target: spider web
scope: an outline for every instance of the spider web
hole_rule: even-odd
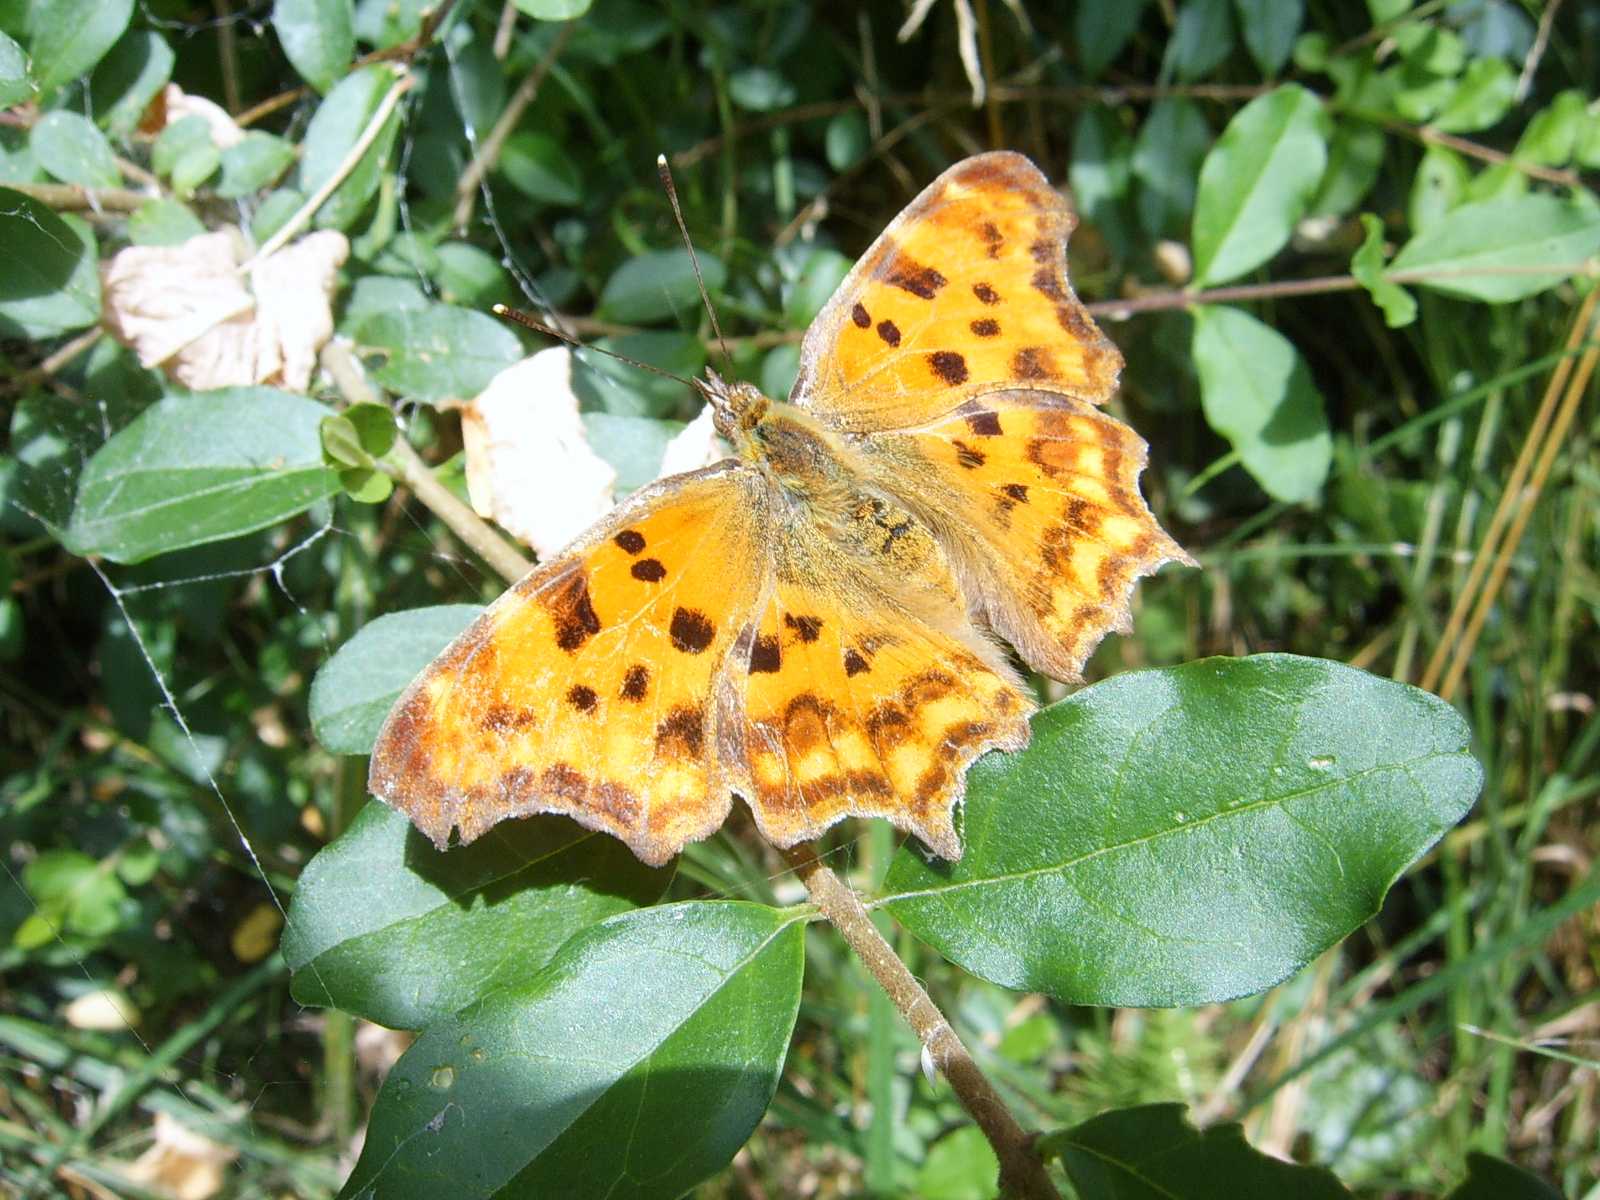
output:
[[[259,579],[287,612],[315,633],[319,667],[337,650],[330,621],[297,596],[287,574],[302,560],[358,533],[337,523],[330,503],[269,532],[212,544],[238,551],[248,562],[170,570],[191,555],[181,551],[135,568],[90,559],[88,563],[111,606],[111,613],[153,684],[158,709],[172,722],[196,784],[213,799],[240,857],[287,929],[294,919],[257,846],[237,791],[227,780],[227,762],[216,757],[213,736],[193,713],[206,681],[186,679],[173,647],[153,646],[140,609],[153,602],[228,587],[225,606],[236,610],[242,592]],[[71,392],[59,380],[35,394],[44,414],[65,406],[76,410],[77,436],[35,436],[18,456],[30,487],[20,490],[14,477],[0,493],[6,506],[54,534],[64,528],[78,477],[96,449],[137,413],[139,407],[92,388],[62,404],[53,390]],[[500,262],[531,306],[543,313],[556,312],[509,237],[492,187],[486,179],[479,189],[480,216],[500,249]],[[253,1113],[270,1087],[305,1085],[299,1078],[263,1079],[254,1095],[220,1109],[214,1098],[196,1094],[183,1073],[160,1083],[194,1112],[204,1110],[223,1125]],[[486,584],[473,561],[448,542],[438,542],[409,505],[403,515],[426,542],[429,559],[446,570],[470,594],[480,593]],[[464,152],[471,158],[481,150],[481,132],[472,124],[455,43],[447,34],[433,53],[445,56],[446,77],[458,115]],[[402,135],[396,160],[398,217],[407,233],[416,232],[406,189],[415,145],[414,98],[408,96],[401,108]],[[195,1076],[217,1075],[235,1090],[247,1077],[207,1061],[197,1045],[173,1061]],[[17,1176],[24,1196],[46,1194],[71,1145],[48,1164]],[[89,989],[100,989],[109,980],[90,971],[89,959],[107,955],[94,950],[77,956],[74,965]],[[756,884],[720,886],[702,876],[697,882],[709,893],[726,898],[754,892]],[[150,1059],[161,1051],[124,1017],[125,1029]],[[17,894],[34,904],[7,856],[0,862]],[[432,279],[414,267],[416,285],[431,299],[437,295]],[[828,857],[850,856],[858,838],[834,847]],[[76,954],[61,928],[52,931],[58,949]],[[256,18],[242,13],[226,20],[252,25]],[[92,1095],[93,1085],[83,1084],[79,1092]],[[87,1149],[87,1134],[75,1148]],[[171,30],[172,22],[153,22]],[[196,26],[178,26],[191,34]]]

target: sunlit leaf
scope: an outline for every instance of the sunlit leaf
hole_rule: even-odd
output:
[[[1208,424],[1231,443],[1246,470],[1276,499],[1292,502],[1309,500],[1319,492],[1331,465],[1332,444],[1323,400],[1300,353],[1288,339],[1247,312],[1230,306],[1204,305],[1194,309],[1193,358],[1200,382],[1202,405]]]
[[[671,870],[644,867],[617,839],[590,831],[563,817],[543,816],[504,823],[468,847],[439,852],[397,811],[376,800],[365,807],[347,831],[308,863],[299,880],[283,940],[284,957],[295,974],[293,992],[302,1004],[339,1007],[391,1028],[418,1029],[449,1016],[477,999],[526,983],[580,928],[658,899],[671,877]]]
[[[895,858],[885,883],[887,909],[911,931],[970,972],[994,982],[1079,1004],[1165,1006],[1209,1003],[1261,991],[1298,970],[1375,913],[1395,878],[1470,808],[1483,776],[1467,750],[1468,730],[1455,710],[1427,693],[1325,660],[1266,654],[1242,660],[1207,659],[1170,669],[1129,672],[1079,692],[1035,716],[1029,750],[982,760],[969,775],[961,861],[930,860],[908,844]]]
[[[1286,244],[1294,227],[1315,194],[1327,160],[1327,118],[1318,99],[1299,85],[1286,85],[1250,102],[1233,117],[1201,167],[1194,217],[1193,240],[1196,285],[1214,285],[1237,277],[1262,264]]]
[[[337,478],[323,463],[317,426],[329,409],[304,397],[262,386],[169,395],[136,418],[96,452],[82,473],[68,533],[69,542],[78,554],[100,554],[119,562],[135,562],[168,551],[235,536],[270,526],[297,514],[338,490]]]
[[[383,720],[403,689],[482,610],[478,605],[430,606],[383,615],[366,624],[334,653],[313,678],[308,706],[313,733],[326,749],[336,754],[369,754]]]
[[[727,1163],[756,1126],[775,1089],[798,1008],[804,951],[803,919],[752,903],[689,902],[626,913],[578,932],[542,970],[429,1027],[389,1074],[373,1110],[360,1159],[341,1197],[434,1200],[443,1185],[462,1200],[540,1196],[676,1197]]]

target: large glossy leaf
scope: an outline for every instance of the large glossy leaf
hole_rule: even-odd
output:
[[[464,1011],[427,1029],[392,1071],[375,1104],[361,1157],[342,1197],[404,1200],[560,1197],[673,1198],[726,1164],[753,1130],[773,1094],[797,1012],[803,968],[803,917],[743,902],[695,902],[647,909],[611,918],[576,935],[545,968],[522,985],[498,990]]]
[[[310,689],[309,714],[315,736],[325,748],[337,754],[369,755],[383,720],[402,690],[482,609],[475,605],[439,605],[380,616],[363,627],[319,669]]]
[[[1441,215],[1402,248],[1391,263],[1390,272],[1414,274],[1418,285],[1461,296],[1493,302],[1514,300],[1550,288],[1583,267],[1584,260],[1600,251],[1600,211],[1546,195],[1533,194],[1461,206]]]
[[[42,339],[89,325],[100,319],[101,295],[94,233],[80,218],[59,216],[40,201],[10,189],[0,188],[0,336]]]
[[[472,398],[482,391],[497,373],[522,358],[521,344],[510,329],[486,314],[445,304],[432,304],[424,308],[380,313],[362,322],[357,335],[365,349],[384,351],[386,358],[373,374],[381,384],[405,398],[430,402]]]
[[[1197,1131],[1185,1118],[1182,1104],[1154,1104],[1108,1112],[1075,1127],[1041,1138],[1041,1152],[1060,1158],[1081,1200],[1282,1200],[1349,1200],[1351,1194],[1328,1170],[1282,1161],[1254,1149],[1246,1142],[1241,1125],[1229,1123]]]
[[[119,562],[136,562],[163,552],[235,536],[270,526],[297,514],[338,490],[337,476],[323,465],[317,425],[331,410],[304,397],[262,386],[169,395],[148,409],[96,451],[81,475],[67,541],[78,554],[100,554]]]
[[[1196,286],[1214,285],[1237,277],[1260,265],[1283,247],[1316,191],[1327,160],[1327,118],[1318,99],[1299,85],[1285,85],[1250,102],[1233,117],[1201,167],[1193,224],[1193,246]]]
[[[1035,717],[1031,748],[1018,755],[989,757],[971,771],[965,808],[964,857],[957,863],[927,860],[908,845],[896,856],[886,881],[887,909],[913,932],[970,971],[997,983],[1084,1004],[1163,1006],[1206,1004],[1260,991],[1290,975],[1374,914],[1397,876],[1468,811],[1481,781],[1464,722],[1452,708],[1427,693],[1331,662],[1282,654],[1206,660],[1171,669],[1128,673],[1084,690]]]
[[[102,125],[117,136],[127,136],[133,132],[152,99],[170,79],[177,58],[163,37],[156,32],[134,30],[122,37],[96,68],[90,83],[90,107]]]
[[[30,132],[30,146],[37,162],[58,181],[89,187],[106,188],[120,186],[122,178],[112,147],[98,127],[81,114],[59,110],[47,114],[38,121]]]
[[[1332,459],[1332,442],[1322,398],[1298,349],[1281,334],[1243,310],[1221,305],[1204,305],[1194,309],[1192,349],[1207,423],[1233,445],[1243,466],[1272,497],[1291,503],[1315,498],[1326,478]]]
[[[526,983],[573,934],[595,922],[658,899],[670,880],[671,870],[644,867],[618,839],[586,830],[564,817],[542,816],[503,823],[470,846],[439,852],[400,813],[377,801],[369,803],[343,835],[316,855],[300,877],[281,947],[294,973],[293,994],[303,1004],[339,1007],[392,1028],[417,1029],[444,1018],[486,995]]]

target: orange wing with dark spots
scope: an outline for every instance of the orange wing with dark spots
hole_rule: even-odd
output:
[[[1130,427],[1085,403],[1037,392],[1006,391],[982,396],[928,427],[864,439],[861,452],[879,478],[895,478],[951,555],[971,607],[1035,669],[1059,679],[1078,679],[1082,665],[1107,630],[1127,631],[1133,582],[1168,561],[1193,562],[1156,522],[1140,494],[1137,480],[1146,460],[1146,445]]]
[[[747,795],[758,824],[767,838],[781,846],[812,839],[846,816],[884,817],[916,836],[942,858],[958,860],[962,850],[951,820],[968,764],[988,749],[1018,749],[1027,745],[1032,698],[1020,690],[993,650],[962,623],[971,642],[910,618],[880,582],[855,574],[820,587],[780,581],[758,623],[748,659],[744,713],[736,734],[748,768]]]
[[[441,848],[455,828],[469,842],[502,818],[557,811],[622,838],[644,862],[657,864],[719,827],[730,810],[732,783],[715,752],[715,728],[729,651],[766,591],[766,484],[755,471],[728,462],[642,489],[558,557],[540,566],[493,604],[407,689],[380,733],[371,763],[370,789],[406,814]]]
[[[939,176],[890,225],[858,263],[807,332],[791,401],[837,428],[857,433],[901,429],[937,420],[970,398],[1001,388],[1040,389],[1099,405],[1113,393],[1122,363],[1119,353],[1100,333],[1072,291],[1066,272],[1065,244],[1076,220],[1036,167],[1020,154],[996,152],[968,158]]]

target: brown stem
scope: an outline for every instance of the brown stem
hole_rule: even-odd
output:
[[[1002,1194],[1022,1200],[1061,1200],[1029,1135],[1024,1131],[931,998],[876,928],[857,894],[827,866],[820,862],[812,845],[803,844],[783,852],[806,887],[814,904],[842,935],[919,1038],[930,1057],[948,1079],[954,1092],[996,1151],[1000,1164]]]
[[[75,184],[12,182],[5,186],[34,198],[54,210],[111,210],[127,212],[135,211],[157,197],[151,194],[123,188],[88,187]]]

